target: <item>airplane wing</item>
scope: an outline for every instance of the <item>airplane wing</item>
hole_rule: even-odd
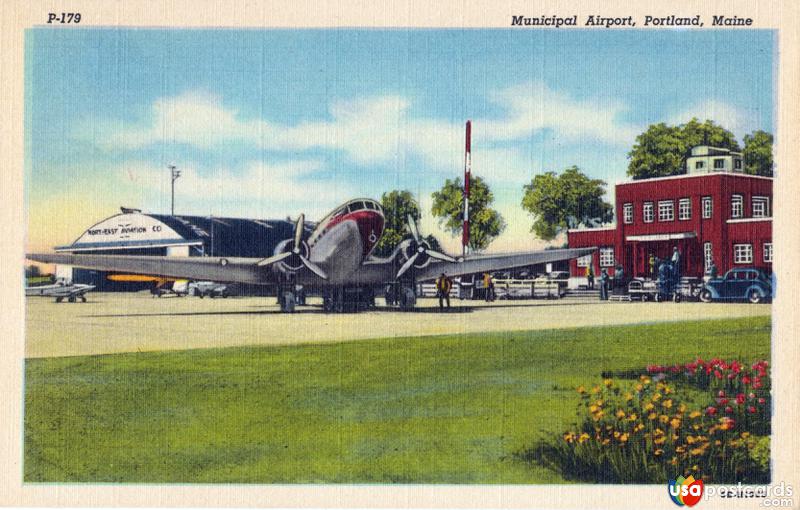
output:
[[[146,256],[127,255],[59,254],[29,254],[25,257],[37,262],[60,264],[107,271],[117,271],[136,274],[173,277],[198,280],[208,280],[220,282],[265,284],[273,281],[272,271],[265,267],[258,266],[259,258],[184,257]]]
[[[582,248],[545,250],[533,252],[510,254],[482,255],[472,256],[454,263],[433,260],[426,267],[416,270],[416,280],[427,280],[436,278],[442,273],[446,273],[449,277],[469,274],[507,270],[539,264],[568,260],[590,254],[596,251],[597,247]]]

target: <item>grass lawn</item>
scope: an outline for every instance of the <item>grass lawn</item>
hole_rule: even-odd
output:
[[[575,421],[576,386],[597,384],[603,371],[642,369],[649,363],[689,362],[694,356],[736,358],[747,361],[770,357],[770,321],[768,317],[630,326],[357,341],[336,344],[203,350],[27,360],[26,364],[24,480],[29,481],[117,482],[400,483],[547,483],[564,481],[558,473],[525,463],[515,455],[540,438],[559,433]]]

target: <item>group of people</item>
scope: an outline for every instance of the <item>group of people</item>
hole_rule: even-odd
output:
[[[446,273],[442,273],[435,282],[436,292],[440,309],[444,309],[445,305],[449,310],[450,306],[450,295],[453,285],[452,279],[448,277]],[[485,292],[485,298],[486,302],[493,302],[496,298],[495,287],[493,279],[489,272],[483,274],[483,285]]]
[[[680,280],[681,274],[681,253],[675,245],[671,258],[667,259],[660,259],[651,252],[648,258],[649,274],[653,280],[662,279],[668,269],[672,279]],[[626,284],[624,270],[622,265],[615,261],[615,270],[613,279],[604,267],[601,271],[600,280],[600,300],[607,300],[609,295],[609,290],[613,289],[624,293]],[[592,263],[586,267],[587,288],[591,290],[595,289],[595,275]],[[714,272],[712,277],[716,277],[716,268],[712,262],[708,270]]]

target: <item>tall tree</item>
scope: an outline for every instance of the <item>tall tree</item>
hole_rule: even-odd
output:
[[[489,187],[479,176],[470,176],[470,203],[469,218],[470,222],[469,237],[469,248],[474,251],[484,250],[505,228],[505,222],[499,212],[490,207],[495,199]],[[454,235],[460,235],[462,231],[463,215],[463,184],[460,177],[452,180],[447,179],[442,189],[432,194],[433,201],[432,210],[433,215],[438,218],[443,227]]]
[[[749,135],[745,135],[744,140],[744,147],[743,154],[744,158],[745,172],[749,174],[769,177],[773,177],[773,135],[764,131],[758,130]]]
[[[604,223],[613,219],[613,207],[603,199],[606,183],[602,180],[589,178],[575,166],[571,166],[559,175],[554,172],[548,172],[534,176],[530,184],[525,185],[522,207],[535,218],[531,231],[544,240],[552,240],[560,233],[570,228],[596,223]]]
[[[636,138],[636,143],[628,155],[630,161],[627,173],[634,179],[643,179],[682,174],[686,172],[685,165],[686,158],[691,148],[700,145],[707,145],[739,151],[739,146],[733,134],[728,130],[710,120],[701,123],[694,118],[687,123],[676,126],[669,126],[664,123],[654,124]]]
[[[418,224],[421,217],[421,213],[418,202],[414,198],[411,192],[406,190],[393,190],[382,194],[381,201],[385,219],[383,235],[373,251],[376,256],[389,256],[403,240],[412,237],[407,224],[410,215]],[[440,250],[440,245],[437,239],[430,234],[424,237],[433,250]]]

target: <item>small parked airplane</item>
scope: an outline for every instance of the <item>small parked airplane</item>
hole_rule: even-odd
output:
[[[25,292],[25,296],[41,296],[54,297],[56,303],[62,302],[65,298],[70,302],[76,302],[79,298],[82,302],[86,302],[85,294],[96,287],[92,285],[78,284],[67,284],[63,282],[58,282],[55,284],[30,287],[26,287]]]
[[[294,311],[298,286],[323,293],[325,311],[343,311],[349,308],[374,303],[375,291],[386,291],[388,302],[394,302],[406,309],[412,308],[416,301],[414,286],[416,281],[431,280],[443,273],[452,276],[503,270],[576,258],[594,252],[595,248],[562,249],[506,254],[474,255],[457,258],[432,249],[427,241],[422,238],[412,217],[407,218],[412,237],[401,242],[389,257],[381,258],[370,255],[383,234],[385,219],[381,205],[372,199],[354,199],[336,208],[318,223],[310,235],[305,236],[305,217],[301,214],[296,222],[293,237],[279,242],[273,254],[264,258],[200,257],[79,254],[28,254],[28,260],[144,275],[233,283],[277,285],[282,311]]]

